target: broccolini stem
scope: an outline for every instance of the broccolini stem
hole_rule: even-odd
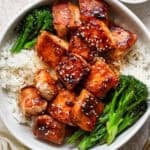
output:
[[[118,133],[118,129],[120,124],[122,123],[123,119],[124,110],[129,101],[133,99],[134,95],[134,93],[132,90],[129,94],[128,92],[130,91],[126,90],[126,92],[122,94],[123,97],[122,102],[119,107],[115,110],[111,112],[110,111],[109,118],[109,119],[106,126],[108,134],[107,141],[108,144],[111,144],[115,138]],[[116,94],[114,98],[113,97],[113,101],[116,97],[117,101],[115,100],[116,106],[119,101],[116,96]],[[120,94],[117,93],[119,97]],[[124,96],[125,95],[127,96]]]
[[[20,35],[16,41],[13,45],[10,51],[13,53],[15,53],[18,46],[21,40],[23,35]]]
[[[26,43],[23,48],[28,49],[33,47],[36,43],[37,39],[35,37],[34,39]]]
[[[25,43],[30,35],[34,22],[34,17],[31,15],[29,15],[26,19],[25,25],[23,30],[19,38],[16,42],[18,43],[14,45],[17,45],[12,47],[14,48],[11,49],[11,52],[15,52],[16,53],[20,52],[22,48],[23,48]]]
[[[112,112],[113,113],[115,111],[116,103],[117,100],[120,95],[121,93],[122,95],[122,93],[125,89],[127,86],[126,84],[123,84],[121,88],[120,87],[119,91],[116,91],[112,99],[112,102],[110,104],[110,116]]]
[[[76,142],[81,136],[86,134],[86,131],[84,131],[80,129],[77,131],[70,137],[69,138],[67,141],[67,143],[71,144],[76,143]]]
[[[82,150],[87,150],[94,146],[95,145],[99,143],[103,143],[105,142],[106,134],[107,134],[106,127],[104,125],[100,125],[99,128],[93,130],[89,135],[85,135],[84,137],[79,144],[79,149]]]
[[[147,107],[146,101],[142,104],[143,105],[139,104],[140,109],[142,110],[139,110],[139,108],[137,113],[135,109],[135,113],[132,109],[132,111],[127,113],[124,118],[124,119],[120,126],[119,125],[118,134],[119,134],[125,130],[127,128],[137,121],[140,116],[142,116],[145,111],[146,108],[145,107],[146,105]],[[138,108],[137,104],[136,107],[135,105],[136,109]],[[144,108],[143,110],[141,109],[143,106]]]
[[[23,48],[25,43],[28,36],[28,34],[23,34],[23,35],[15,50],[16,53],[20,52],[22,48]]]
[[[127,109],[128,112],[132,111],[135,107],[136,107],[142,102],[147,101],[144,99],[139,100],[141,101],[137,101],[130,105]]]

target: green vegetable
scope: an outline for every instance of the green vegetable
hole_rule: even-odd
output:
[[[34,46],[36,42],[36,39],[41,30],[46,30],[51,31],[53,30],[52,19],[52,15],[49,9],[50,8],[46,8],[42,7],[44,8],[40,8],[32,10],[30,13],[25,16],[21,23],[17,26],[17,30],[20,31],[20,34],[13,46],[12,45],[11,52],[13,53],[17,53],[21,51],[21,49],[26,48],[26,49],[30,48]]]
[[[105,125],[104,125],[99,122],[96,126],[94,130],[90,133],[86,135],[86,133],[83,138],[79,144],[79,149],[84,150],[88,149],[94,146],[99,142],[101,144],[105,143],[106,135],[107,131],[106,130]]]
[[[25,43],[24,48],[24,49],[28,49],[32,47],[36,44],[36,38],[32,39],[32,40]]]
[[[80,137],[86,133],[86,132],[80,129],[74,133],[73,136],[70,137],[67,142],[70,144],[76,143],[74,142],[80,138]]]
[[[113,92],[113,96],[110,107],[109,116],[108,120],[106,124],[107,132],[108,136],[107,137],[107,143],[110,144],[111,144],[117,135],[128,127],[132,125],[145,111],[146,109],[146,100],[148,95],[148,91],[146,85],[143,84],[143,83],[131,76],[121,76],[120,81],[120,86]],[[143,108],[144,106],[144,110]]]
[[[132,76],[128,76],[122,75],[120,77],[120,83],[118,87],[114,90],[109,93],[106,98],[109,102],[106,105],[103,113],[99,118],[95,127],[93,131],[89,133],[81,130],[81,129],[75,132],[68,140],[68,143],[75,143],[80,139],[81,139],[78,146],[80,150],[86,150],[98,144],[102,144],[104,143],[111,144],[117,136],[127,128],[135,123],[141,116],[145,112],[147,107],[147,103],[146,101],[148,94],[147,86],[140,81],[136,79]],[[79,136],[75,136],[77,132]]]

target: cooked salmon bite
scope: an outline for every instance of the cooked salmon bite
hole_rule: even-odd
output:
[[[50,116],[48,115],[40,115],[38,116],[34,119],[33,130],[34,135],[38,138],[42,140],[44,140],[57,144],[62,144],[65,138],[65,132],[66,128],[65,125],[57,121]]]
[[[41,98],[38,91],[35,87],[33,87],[29,86],[31,87],[26,87],[22,89],[21,90],[19,94],[19,105],[21,110],[23,114],[24,115],[29,118],[33,116],[40,115],[38,114],[43,114],[45,111],[47,107],[47,101]]]
[[[58,77],[63,83],[66,87],[67,89],[72,90],[80,81],[89,71],[89,67],[87,63],[83,58],[76,54],[71,53],[67,56],[63,57],[62,58],[56,69],[56,71],[58,75]]]
[[[99,116],[103,111],[104,107],[103,103],[96,98],[95,97],[95,96],[85,89],[82,89],[81,93],[79,95],[76,99],[76,101],[72,110],[72,121],[78,126],[82,129],[86,131],[92,131],[94,129],[97,119]]]
[[[54,27],[56,31],[58,36],[60,37],[64,37],[69,33],[67,32],[71,29],[77,28],[81,24],[80,17],[80,12],[78,7],[72,3],[67,1],[60,1],[56,3],[55,3],[52,8],[53,17],[53,21]]]
[[[49,32],[45,31],[43,31],[38,37],[36,45],[36,49],[38,56],[42,58],[42,60],[46,63],[52,68],[54,69],[59,62],[62,56],[65,55],[65,54],[69,47],[69,44],[65,41],[54,35]]]
[[[86,89],[92,93],[94,95],[99,98],[101,98],[105,97],[107,93],[110,89],[114,88],[118,85],[119,79],[117,75],[112,71],[108,64],[106,64],[104,59],[102,58],[98,58],[95,63],[91,66],[91,70],[88,76],[87,77],[84,85]]]
[[[111,55],[110,57],[114,60],[118,60],[120,59],[128,53],[130,49],[135,43],[137,40],[137,36],[136,34],[129,31],[125,29],[124,28],[114,24],[111,24],[110,29],[111,32],[114,40],[116,41],[116,48],[109,54],[107,55]]]
[[[68,2],[64,1],[65,2],[60,2],[53,5],[52,9],[53,19],[54,17],[53,22],[53,24],[58,36],[61,37],[67,36],[66,35],[68,31],[68,25],[70,21],[71,17],[71,15],[70,11],[68,7]]]
[[[69,24],[69,28],[72,29],[77,29],[82,23],[80,19],[80,12],[79,7],[74,4],[70,2],[68,3],[72,18],[71,19]]]
[[[95,51],[90,48],[81,37],[78,36],[78,32],[74,33],[71,37],[69,45],[69,52],[72,53],[79,55],[85,59],[87,61],[91,61],[93,59],[94,55],[94,53]]]
[[[80,27],[79,28],[80,37],[84,39],[84,40],[88,45],[91,48],[93,48],[100,52],[106,52],[111,50],[115,48],[115,44],[116,44],[114,39],[113,38],[112,33],[110,31],[108,27],[104,22],[97,19],[92,19],[94,18],[90,19],[84,24]]]
[[[41,96],[47,100],[50,101],[57,95],[57,87],[56,82],[52,77],[49,71],[45,69],[40,69],[42,70],[37,71],[34,78],[36,88],[39,90]]]
[[[66,89],[61,89],[56,97],[50,105],[49,105],[47,110],[50,115],[57,120],[61,122],[72,126],[72,125],[74,126],[73,122],[72,124],[71,116],[71,112],[74,105],[75,99],[75,94],[72,92]]]
[[[87,22],[89,18],[94,17],[101,20],[105,21],[106,20],[107,22],[108,18],[108,5],[102,0],[79,0],[79,4],[80,8],[81,16],[82,21],[86,21],[87,19]]]

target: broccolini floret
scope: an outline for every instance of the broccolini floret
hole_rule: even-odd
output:
[[[17,27],[20,32],[20,34],[13,46],[12,45],[11,52],[13,53],[17,53],[21,51],[21,49],[25,48],[26,49],[30,48],[34,46],[36,42],[36,39],[41,30],[46,30],[51,31],[53,30],[52,19],[52,13],[51,13],[49,8],[43,8],[45,7],[41,8],[40,8],[32,10],[30,13],[26,15],[22,21],[22,23]]]

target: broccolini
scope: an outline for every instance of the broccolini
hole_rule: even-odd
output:
[[[148,94],[147,86],[140,81],[136,79],[132,76],[128,76],[122,75],[120,77],[120,83],[118,87],[114,90],[109,93],[108,94],[106,98],[109,101],[106,105],[103,113],[99,118],[95,127],[93,131],[89,133],[84,131],[80,129],[73,134],[68,140],[68,143],[72,144],[78,142],[80,138],[81,139],[78,146],[80,150],[86,150],[98,144],[102,144],[104,143],[111,144],[117,136],[127,128],[135,123],[141,116],[146,111],[147,105],[146,98],[147,100]]]
[[[52,19],[52,13],[51,13],[49,8],[41,7],[43,8],[38,8],[33,10],[28,14],[26,15],[20,24],[17,28],[19,28],[20,34],[13,46],[12,45],[11,52],[13,53],[17,53],[21,51],[21,49],[26,48],[26,49],[30,48],[35,45],[36,41],[36,39],[41,30],[46,30],[51,31],[53,30]]]

